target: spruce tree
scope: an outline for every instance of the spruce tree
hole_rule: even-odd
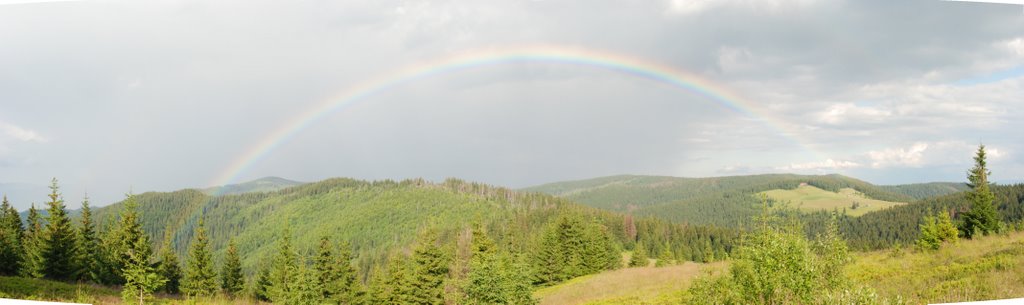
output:
[[[564,258],[566,254],[563,250],[557,227],[551,227],[543,233],[540,242],[532,256],[532,265],[536,268],[535,277],[535,282],[539,284],[553,283],[561,281],[567,278],[564,271],[567,262]]]
[[[990,183],[988,178],[991,174],[987,167],[986,154],[984,145],[980,145],[974,158],[975,164],[973,168],[968,173],[969,185],[972,189],[968,194],[968,198],[972,204],[970,211],[963,214],[963,220],[960,226],[961,234],[968,238],[972,238],[978,233],[985,235],[998,231],[1001,225],[999,216],[993,203],[994,196],[990,189]]]
[[[19,213],[11,205],[6,196],[3,196],[2,205],[0,208],[0,275],[12,276],[18,274],[21,264],[23,251],[22,244],[22,238],[24,231]]]
[[[201,218],[196,229],[194,238],[191,244],[183,279],[181,289],[183,293],[190,297],[208,297],[214,295],[217,291],[218,286],[216,280],[216,275],[212,260],[212,255],[209,249],[208,240],[205,231],[204,222]]]
[[[97,257],[99,252],[98,245],[98,240],[93,221],[88,196],[86,196],[82,203],[82,209],[80,223],[76,240],[76,265],[78,269],[76,273],[76,278],[83,281],[88,281],[98,283],[100,279],[99,263]]]
[[[152,250],[149,244],[148,237],[143,230],[140,221],[140,216],[138,213],[138,203],[133,194],[127,194],[116,227],[106,237],[105,246],[110,252],[109,263],[109,267],[114,272],[109,276],[113,284],[125,283],[127,279],[123,271],[127,269],[132,260],[132,255],[139,257],[145,258],[147,262],[152,255]]]
[[[340,243],[334,264],[338,279],[333,295],[338,304],[346,305],[355,304],[359,304],[362,298],[363,290],[358,278],[358,270],[351,264],[354,258],[352,252],[350,244],[345,241]]]
[[[536,304],[536,300],[532,298],[532,287],[530,283],[529,272],[525,266],[519,260],[514,261],[507,253],[501,252],[493,247],[493,243],[482,230],[473,230],[473,255],[470,260],[470,269],[464,289],[465,293],[465,304]]]
[[[636,241],[634,250],[633,254],[630,260],[630,267],[645,267],[649,265],[649,263],[646,246],[644,245],[642,241]]]
[[[75,260],[75,232],[71,222],[66,213],[64,202],[60,193],[56,178],[51,181],[48,208],[47,222],[43,236],[42,254],[43,258],[43,273],[46,278],[65,280],[73,278],[77,269],[74,264]]]
[[[671,265],[673,257],[669,244],[665,243],[661,248],[655,266],[658,267],[662,267]]]
[[[45,263],[43,253],[43,228],[35,204],[31,204],[27,218],[27,227],[22,238],[22,242],[24,254],[21,266],[20,274],[24,277],[36,278],[40,278],[44,276]]]
[[[328,236],[322,236],[316,254],[313,258],[313,271],[316,275],[319,285],[321,288],[320,294],[323,299],[331,299],[334,295],[339,284],[339,275],[335,270],[335,261],[333,247]]]
[[[411,291],[409,303],[414,304],[444,304],[444,284],[449,271],[449,261],[447,255],[437,245],[437,238],[435,233],[428,231],[420,236],[418,244],[415,248],[411,259],[413,268],[409,278],[409,287]]]
[[[166,280],[159,276],[150,265],[149,260],[150,247],[144,234],[142,238],[135,239],[125,254],[126,259],[125,264],[125,268],[122,272],[125,279],[125,284],[122,290],[122,298],[125,303],[142,305],[150,303],[152,299],[152,293],[165,284]]]
[[[221,274],[221,288],[227,293],[232,296],[239,294],[245,287],[244,279],[240,259],[237,248],[233,239],[230,238],[224,261]]]
[[[287,304],[290,298],[296,291],[294,286],[297,281],[298,263],[297,253],[292,249],[289,225],[286,224],[282,231],[282,236],[279,241],[278,250],[273,259],[270,275],[270,284],[267,293],[272,302],[277,303]]]
[[[253,298],[259,301],[267,302],[271,301],[269,290],[272,284],[270,278],[270,268],[265,266],[261,268],[253,284],[252,294]]]
[[[163,277],[166,281],[160,290],[166,293],[175,294],[180,292],[182,273],[178,257],[172,244],[172,238],[173,234],[169,226],[165,231],[165,235],[158,257],[159,261],[156,268],[156,273]]]

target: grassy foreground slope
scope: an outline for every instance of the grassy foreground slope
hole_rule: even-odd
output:
[[[540,305],[550,305],[563,304],[567,305],[580,304],[674,304],[679,302],[679,293],[687,288],[692,280],[706,271],[710,268],[721,268],[723,263],[702,264],[690,262],[684,264],[664,267],[649,267],[627,268],[580,277],[558,285],[539,289],[534,294],[540,301]]]
[[[857,255],[855,262],[847,267],[848,274],[856,280],[872,286],[881,296],[890,297],[900,296],[910,304],[917,304],[973,301],[1024,297],[1024,232],[1016,232],[1005,236],[994,236],[973,240],[962,240],[955,244],[944,245],[939,251],[929,252],[920,252],[892,250],[884,250]]]
[[[842,211],[851,216],[859,216],[867,213],[905,204],[904,202],[893,202],[869,198],[862,193],[851,188],[843,188],[836,192],[827,191],[810,185],[801,185],[795,189],[790,190],[784,189],[776,189],[760,193],[775,201],[788,203],[790,207],[796,208],[805,211],[830,211],[835,210]]]

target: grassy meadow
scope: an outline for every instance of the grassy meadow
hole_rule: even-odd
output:
[[[891,298],[898,295],[911,304],[975,301],[1024,297],[1024,232],[1015,232],[1007,235],[986,237],[975,240],[962,240],[954,244],[948,244],[936,251],[926,252],[912,251],[908,249],[879,251],[858,254],[854,263],[847,267],[847,272],[853,279],[871,286],[882,296]]]
[[[828,211],[845,209],[847,214],[851,216],[860,216],[870,212],[905,204],[904,202],[895,202],[873,199],[851,188],[843,188],[836,192],[832,192],[808,185],[801,185],[794,190],[778,189],[767,191],[761,193],[776,201],[789,203],[791,207],[806,211],[815,211],[824,210]]]
[[[647,267],[625,268],[576,278],[561,284],[540,289],[535,292],[534,296],[540,300],[540,305],[550,305],[563,304],[567,305],[580,304],[675,304],[679,302],[679,293],[688,287],[691,281],[698,276],[708,271],[723,267],[725,263],[704,264],[689,262],[683,264],[663,267]]]

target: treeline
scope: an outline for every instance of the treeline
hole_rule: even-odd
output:
[[[840,229],[853,249],[870,250],[886,248],[895,245],[912,245],[920,234],[919,226],[924,218],[939,212],[945,212],[951,214],[954,221],[959,221],[970,206],[969,193],[961,192],[944,196],[926,199],[910,204],[869,213],[859,217],[841,216],[838,221]],[[998,212],[998,216],[1004,223],[1016,223],[1024,219],[1024,183],[1014,185],[995,185],[990,188],[994,196],[993,202]],[[809,232],[819,232],[830,217],[828,211],[806,214],[803,218]]]
[[[902,202],[914,201],[913,197],[846,176],[836,175],[765,174],[745,176],[698,178],[659,177],[653,176],[614,176],[581,181],[562,182],[533,187],[525,190],[554,194],[586,205],[603,209],[659,218],[673,222],[739,228],[748,228],[749,220],[760,212],[757,198],[750,195],[774,189],[794,189],[805,183],[822,189],[837,192],[843,188],[852,188],[874,199]]]
[[[933,182],[931,183],[910,184],[898,185],[888,185],[878,186],[881,188],[891,192],[905,195],[917,199],[922,199],[946,195],[959,192],[965,191],[970,189],[968,185],[964,183],[942,182]]]

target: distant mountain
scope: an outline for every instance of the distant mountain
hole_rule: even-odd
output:
[[[47,195],[51,192],[46,186],[23,183],[0,183],[0,196],[6,195],[9,201],[14,207],[20,211],[27,210],[33,202],[37,203],[37,209],[43,202],[47,201]]]
[[[760,208],[755,193],[778,189],[792,190],[803,184],[811,185],[827,191],[838,192],[843,188],[852,188],[869,198],[895,202],[909,202],[915,200],[911,196],[891,191],[857,179],[835,174],[829,175],[765,174],[759,175],[700,178],[687,178],[660,176],[621,175],[583,180],[551,183],[527,188],[521,190],[551,194],[594,207],[609,210],[657,217],[671,221],[728,226],[746,225],[753,215],[757,215]]]
[[[899,185],[884,185],[879,187],[888,191],[909,196],[918,199],[922,199],[946,195],[971,189],[965,183],[947,182],[932,182],[930,183],[907,184]]]
[[[223,186],[211,187],[203,190],[204,193],[214,195],[224,195],[241,194],[255,192],[269,192],[276,191],[290,187],[305,184],[302,182],[294,181],[278,177],[266,177],[238,184],[232,184]]]

